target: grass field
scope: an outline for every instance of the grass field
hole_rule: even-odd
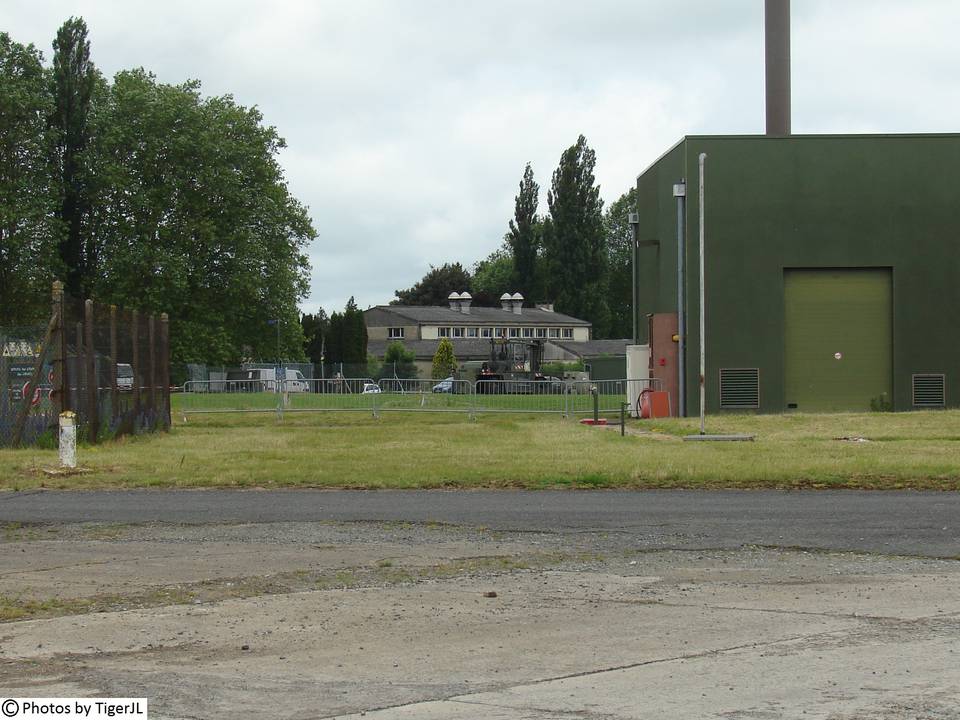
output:
[[[726,415],[708,419],[708,432],[756,434],[754,443],[685,443],[680,437],[697,429],[697,420],[629,421],[625,438],[616,430],[592,429],[556,415],[481,415],[473,422],[465,414],[385,413],[378,419],[366,413],[286,413],[281,421],[273,414],[190,415],[185,425],[177,414],[171,433],[131,438],[80,449],[80,463],[87,472],[69,477],[46,474],[57,465],[55,450],[0,450],[0,488],[215,487],[479,488],[483,487],[544,488],[883,488],[960,489],[960,411],[891,414],[783,415]]]

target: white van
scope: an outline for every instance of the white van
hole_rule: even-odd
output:
[[[285,383],[277,384],[277,372],[275,368],[253,368],[245,370],[228,372],[227,379],[228,391],[235,392],[271,392],[284,391],[292,393],[310,392],[309,382],[299,370],[285,369]]]
[[[310,392],[309,381],[303,375],[300,370],[290,369],[285,369],[285,376],[286,381],[284,389],[288,392]]]

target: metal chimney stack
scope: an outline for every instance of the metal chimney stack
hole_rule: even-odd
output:
[[[790,0],[765,0],[765,67],[766,89],[766,135],[771,136],[787,136],[791,134],[790,40]]]

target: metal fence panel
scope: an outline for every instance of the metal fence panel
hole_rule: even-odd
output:
[[[278,407],[278,393],[272,388],[268,389],[264,380],[251,380],[207,381],[189,381],[185,383],[179,398],[180,411],[185,414],[190,413],[240,412],[253,412],[276,411]]]
[[[469,381],[448,379],[439,380],[384,378],[379,381],[381,393],[378,399],[380,410],[387,411],[413,410],[439,412],[472,412],[473,404],[473,386]]]
[[[545,413],[566,414],[568,384],[559,380],[478,380],[475,384],[475,407],[478,412],[519,413]]]
[[[628,389],[633,382],[652,389],[660,388],[659,380],[562,381],[558,380],[439,380],[384,378],[376,382],[370,378],[285,380],[278,383],[268,380],[227,380],[189,381],[184,385],[179,407],[183,413],[241,412],[362,411],[373,413],[399,411],[483,413],[547,413],[568,416],[589,415],[594,412],[594,395],[598,412],[606,415],[619,414],[622,404],[628,401]]]
[[[598,412],[602,414],[619,413],[622,405],[629,402],[633,395],[627,391],[632,389],[638,397],[646,389],[658,390],[662,388],[660,379],[650,379],[573,381],[569,383],[570,391],[568,410],[570,415],[591,415],[594,410],[594,402],[593,395],[596,391]]]
[[[284,391],[282,401],[282,411],[363,411],[375,413],[377,409],[376,402],[381,390],[375,381],[367,377],[347,378],[292,380],[283,381]]]
[[[591,415],[595,410],[595,393],[599,413],[619,412],[622,403],[627,402],[626,389],[626,381],[573,381],[568,383],[570,390],[568,406],[568,415]]]

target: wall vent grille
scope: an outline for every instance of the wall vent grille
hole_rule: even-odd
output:
[[[916,374],[912,375],[913,397],[913,407],[945,407],[945,374],[929,374]]]
[[[759,368],[721,368],[720,373],[720,409],[756,409],[760,408],[759,387]]]

